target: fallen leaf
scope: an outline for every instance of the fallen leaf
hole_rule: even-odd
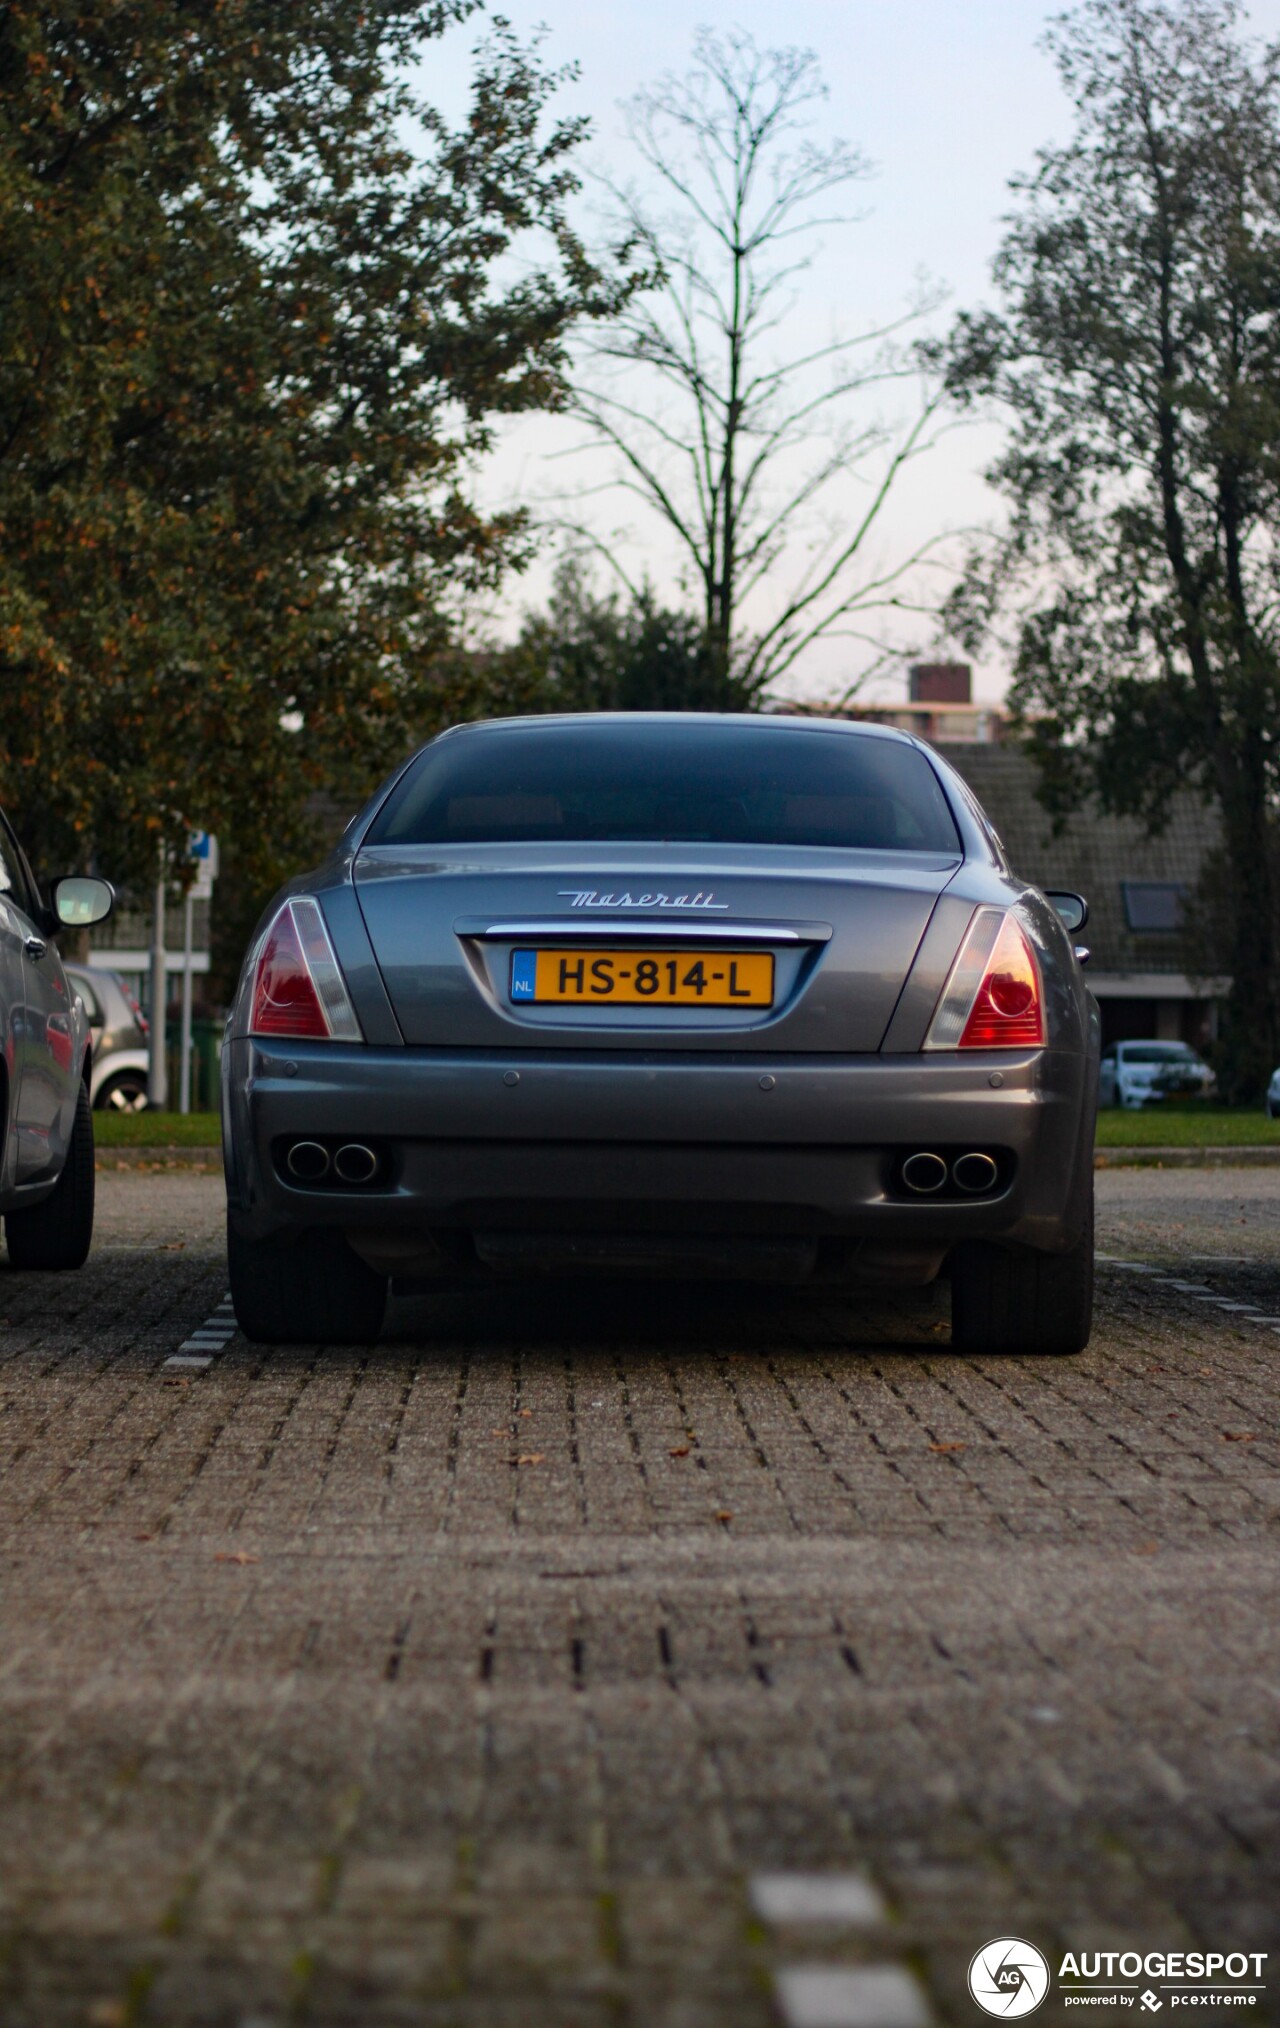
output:
[[[528,1408],[523,1408],[518,1413],[521,1418],[531,1418],[534,1412]]]
[[[148,1533],[136,1533],[133,1539],[139,1542],[149,1542],[154,1539],[152,1535]]]
[[[962,1440],[952,1442],[936,1442],[929,1445],[930,1452],[938,1453],[951,1453],[963,1451],[967,1446]]]
[[[1159,1545],[1156,1541],[1151,1541],[1138,1545],[1137,1549],[1137,1553],[1144,1555],[1152,1555],[1158,1552]]]
[[[720,1522],[725,1523],[732,1521],[734,1517],[732,1510],[722,1510],[717,1511],[715,1515],[715,1519]]]
[[[527,1465],[535,1465],[545,1461],[545,1453],[530,1453],[528,1454],[521,1454],[515,1459],[516,1466]]]
[[[509,1439],[511,1434],[509,1428],[494,1428],[491,1433],[494,1437],[499,1438]]]
[[[1256,1434],[1249,1432],[1238,1432],[1222,1431],[1223,1441],[1247,1443],[1256,1440]]]
[[[670,1448],[669,1455],[674,1458],[682,1458],[690,1455],[691,1445],[685,1445]]]
[[[215,1560],[220,1562],[241,1565],[257,1564],[260,1560],[258,1556],[244,1550],[235,1552],[219,1552],[215,1554]]]
[[[1161,1364],[1152,1364],[1147,1366],[1146,1370],[1149,1372],[1161,1372],[1167,1369]]]
[[[186,1244],[185,1240],[160,1244],[155,1250],[166,1251],[170,1251],[185,1250]]]

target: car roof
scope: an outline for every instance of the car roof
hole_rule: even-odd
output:
[[[840,736],[865,737],[919,748],[926,743],[897,727],[797,713],[635,712],[552,713],[470,720],[449,727],[435,737],[449,739],[519,729],[546,729],[573,727],[667,726],[673,729],[693,725],[818,732]]]

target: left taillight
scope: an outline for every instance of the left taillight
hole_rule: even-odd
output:
[[[1042,1047],[1045,1037],[1043,986],[1036,957],[1024,928],[1012,912],[982,907],[975,914],[958,953],[923,1045],[928,1050]]]
[[[309,896],[294,896],[282,905],[266,932],[256,964],[250,1030],[255,1035],[361,1043],[364,1038],[318,904]]]

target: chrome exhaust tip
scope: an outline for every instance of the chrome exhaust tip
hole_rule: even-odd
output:
[[[919,1151],[907,1157],[902,1164],[902,1181],[908,1190],[917,1195],[932,1195],[944,1187],[948,1174],[946,1162],[935,1152]]]
[[[981,1194],[993,1188],[999,1178],[997,1164],[989,1154],[974,1151],[958,1157],[952,1165],[952,1179],[958,1189],[967,1194]]]
[[[334,1172],[340,1180],[351,1185],[361,1185],[372,1181],[378,1170],[378,1158],[374,1151],[364,1144],[351,1143],[340,1146],[333,1158]]]
[[[321,1144],[315,1141],[305,1140],[291,1144],[286,1157],[286,1165],[291,1175],[300,1182],[311,1183],[319,1182],[327,1175],[330,1165],[329,1151]]]

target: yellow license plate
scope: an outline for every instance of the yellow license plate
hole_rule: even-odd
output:
[[[514,1004],[545,1003],[728,1007],[771,1007],[774,990],[774,959],[772,953],[732,951],[607,950],[593,949],[525,949],[512,952],[510,997]]]

